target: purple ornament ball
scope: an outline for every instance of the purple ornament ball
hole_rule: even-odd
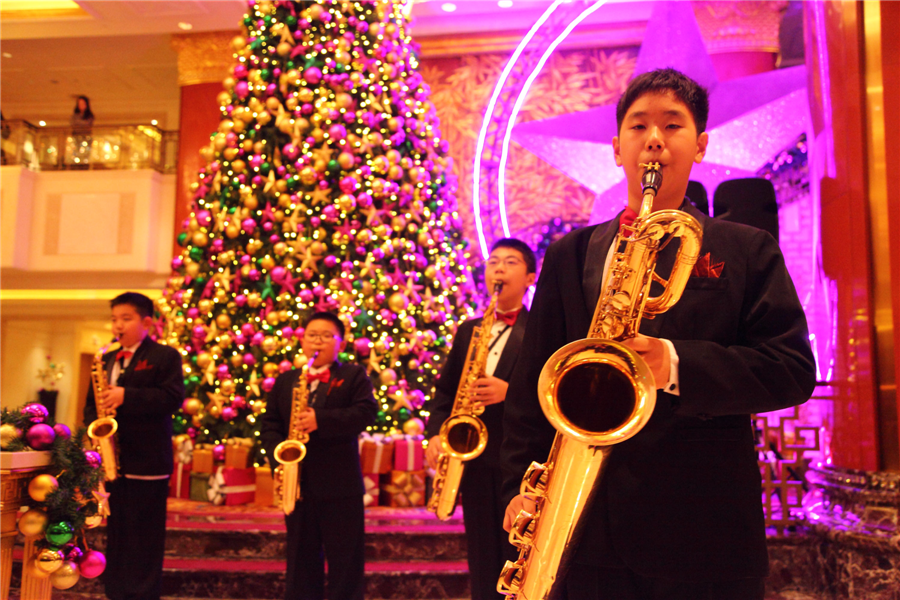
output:
[[[46,424],[38,423],[29,428],[26,434],[26,439],[29,446],[35,450],[44,450],[49,448],[52,444],[55,438],[56,434],[53,428]]]
[[[68,440],[71,436],[71,432],[70,428],[66,425],[61,423],[58,423],[52,427],[57,436],[64,440]]]
[[[33,424],[43,423],[49,415],[48,410],[42,404],[36,403],[26,404],[21,410],[21,413],[27,415]]]
[[[79,564],[79,569],[82,576],[89,579],[96,578],[104,572],[106,565],[106,560],[103,554],[94,550],[90,550],[81,557]]]
[[[77,562],[81,560],[83,556],[83,551],[79,547],[74,544],[69,543],[65,545],[62,549],[62,551],[65,555],[65,560]]]
[[[89,465],[94,468],[98,468],[102,465],[102,460],[100,454],[94,451],[84,450],[85,457]]]

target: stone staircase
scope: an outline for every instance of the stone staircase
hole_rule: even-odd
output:
[[[285,582],[285,529],[282,515],[271,509],[228,512],[206,505],[190,511],[169,510],[163,580],[163,596],[171,598],[217,598],[265,600],[283,598]],[[370,509],[366,516],[366,598],[391,599],[436,599],[469,597],[469,589],[464,531],[460,512],[444,524],[422,509]],[[64,592],[54,590],[53,599],[88,600],[104,597],[101,579],[89,580],[82,578],[76,586]],[[105,529],[100,527],[89,532],[88,541],[92,548],[105,552]],[[18,592],[21,565],[16,562],[13,574],[13,596]]]

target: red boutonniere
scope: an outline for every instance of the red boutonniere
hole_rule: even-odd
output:
[[[334,389],[341,387],[345,380],[341,379],[335,379],[330,382],[328,392],[326,393],[330,394],[330,392]]]
[[[135,371],[139,371],[148,370],[153,368],[153,365],[149,365],[146,360],[140,360],[135,367]]]
[[[710,253],[706,253],[705,255],[701,256],[695,265],[690,276],[705,278],[719,278],[723,272],[724,266],[724,262],[714,263]]]

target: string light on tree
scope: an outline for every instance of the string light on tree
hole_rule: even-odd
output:
[[[381,408],[375,429],[387,431],[417,415],[430,390],[459,321],[474,311],[473,288],[466,274],[470,248],[461,238],[451,159],[408,35],[402,2],[333,0],[294,2],[250,1],[242,35],[234,39],[235,63],[218,99],[223,120],[202,153],[205,164],[193,186],[193,209],[178,239],[184,250],[174,259],[166,293],[159,303],[166,342],[182,350],[189,399],[176,419],[176,433],[188,432],[202,442],[216,443],[233,436],[252,437],[267,394],[279,373],[305,363],[299,346],[304,318],[318,309],[336,311],[346,325],[348,342],[343,358],[368,366]]]

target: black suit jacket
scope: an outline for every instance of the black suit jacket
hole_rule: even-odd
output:
[[[454,343],[435,386],[435,394],[428,407],[430,412],[426,433],[428,439],[438,434],[443,423],[451,414],[462,372],[469,350],[474,328],[481,324],[482,317],[465,321],[459,326]],[[488,444],[480,456],[467,463],[467,467],[476,468],[485,467],[496,468],[500,466],[500,448],[503,437],[503,426],[504,402],[485,407],[485,412],[478,417],[486,424],[488,432]],[[528,320],[528,309],[523,307],[511,331],[492,376],[509,382],[517,359]]]
[[[680,396],[658,391],[656,409],[641,433],[613,447],[575,559],[584,564],[625,565],[640,575],[690,581],[764,577],[768,568],[759,474],[750,415],[800,404],[809,398],[815,386],[815,368],[804,314],[777,244],[768,233],[750,227],[708,218],[692,207],[686,208],[704,227],[701,257],[709,252],[713,263],[725,263],[719,278],[691,277],[680,301],[669,312],[641,323],[642,334],[671,340],[679,357]],[[537,398],[537,380],[543,364],[555,350],[586,335],[600,290],[603,265],[618,226],[618,220],[572,232],[548,248],[519,358],[506,401],[502,455],[506,472],[503,495],[508,502],[515,494],[529,462],[546,460],[555,432],[542,413]]]
[[[317,429],[310,433],[306,456],[301,464],[301,492],[305,498],[324,499],[362,495],[364,491],[359,456],[358,435],[376,421],[377,405],[373,395],[373,388],[364,368],[357,365],[343,365],[336,362],[330,368],[331,380],[326,384],[320,382],[310,398],[310,406],[315,410]],[[295,369],[279,375],[268,396],[267,407],[261,422],[261,440],[273,469],[279,465],[274,458],[275,447],[288,437],[293,391],[301,375],[301,370]]]
[[[115,418],[118,424],[117,440],[119,451],[119,464],[121,473],[131,475],[168,475],[173,471],[172,416],[183,403],[185,396],[181,356],[176,349],[158,343],[146,336],[133,355],[128,366],[113,385],[119,385],[124,388],[124,402],[117,410]],[[97,418],[96,401],[92,385],[88,393],[84,410],[84,424],[89,424]],[[107,373],[111,373],[116,352],[108,352],[103,357]]]

